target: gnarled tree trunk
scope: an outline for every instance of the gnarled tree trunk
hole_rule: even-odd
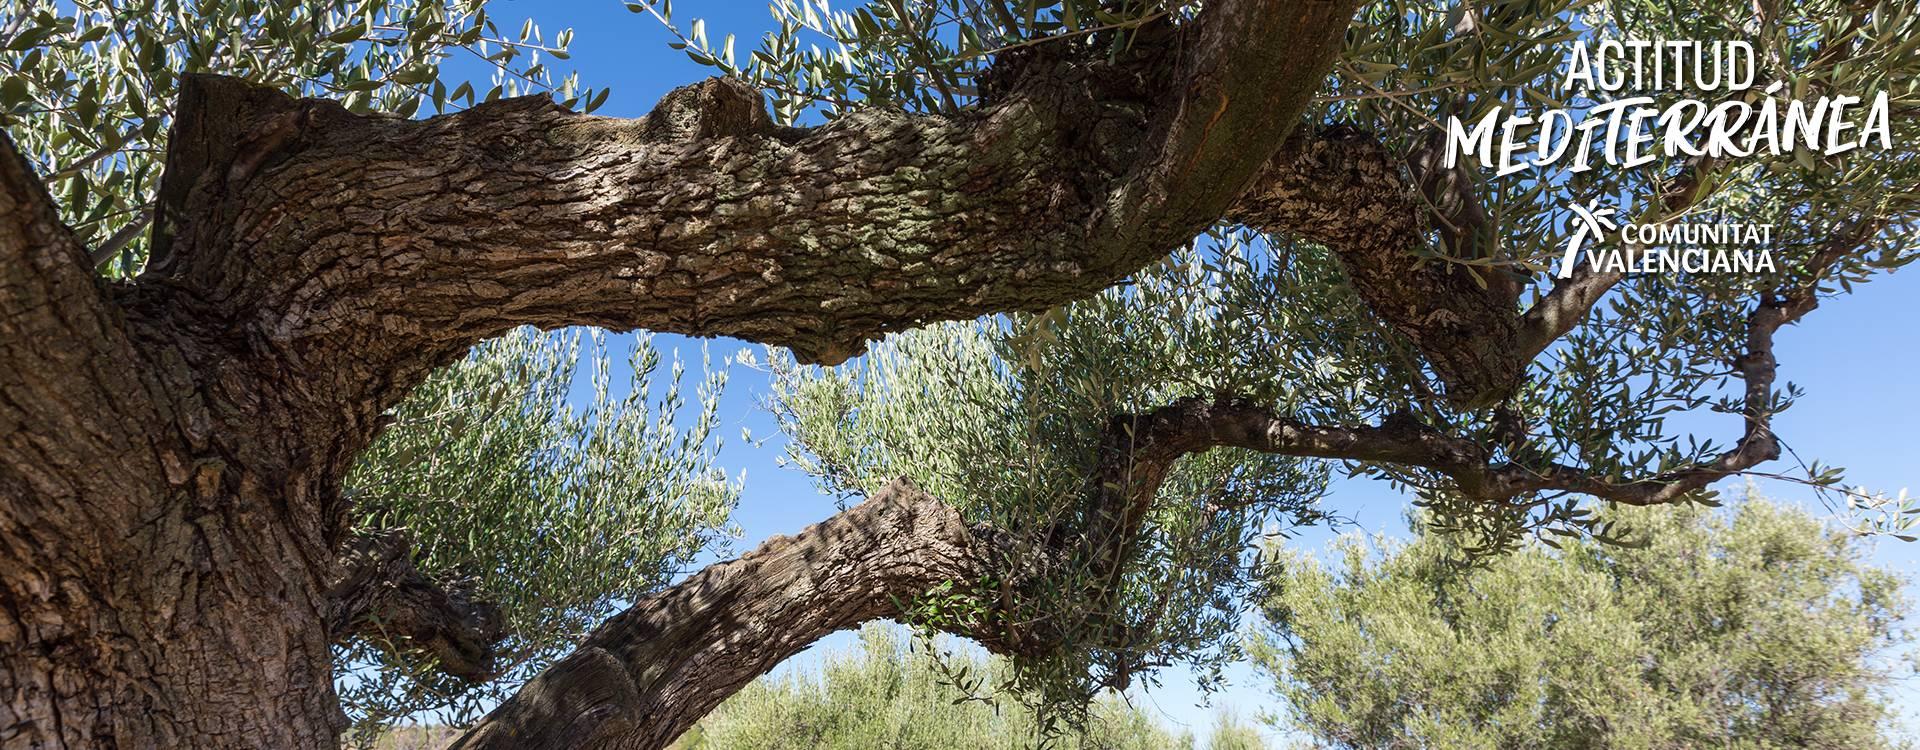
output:
[[[346,448],[316,454],[308,440],[329,429],[304,422],[284,397],[300,387],[290,373],[259,370],[234,354],[245,334],[155,314],[142,295],[110,287],[95,277],[23,160],[8,147],[0,157],[0,748],[319,747],[332,744],[343,723],[329,683],[329,637],[318,619],[333,555],[325,514],[338,486],[327,482],[351,456]]]

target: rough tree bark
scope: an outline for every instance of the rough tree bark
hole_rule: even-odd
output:
[[[825,635],[878,618],[900,615],[899,602],[944,583],[979,581],[1008,568],[990,529],[970,528],[951,505],[925,494],[903,478],[858,505],[792,537],[775,537],[739,559],[706,568],[681,584],[645,600],[601,625],[576,651],[544,672],[454,746],[460,748],[662,747],[737,690]]]
[[[297,440],[310,437],[284,395],[301,389],[297,377],[242,358],[246,335],[216,324],[182,325],[177,317],[148,315],[93,277],[85,254],[58,220],[44,189],[7,142],[0,155],[0,746],[11,748],[182,747],[322,747],[335,741],[340,715],[328,685],[328,637],[320,619],[330,546],[318,508],[333,492],[324,479],[341,468]]]
[[[28,165],[0,133],[0,748],[328,748],[342,728],[329,673],[329,644],[374,618],[410,626],[454,668],[482,677],[491,620],[484,606],[416,579],[397,539],[349,539],[340,481],[390,409],[432,369],[515,325],[587,325],[733,337],[789,347],[805,362],[839,363],[885,332],[994,312],[1044,309],[1087,296],[1159,258],[1223,218],[1333,246],[1363,298],[1428,359],[1452,399],[1493,402],[1518,386],[1526,361],[1569,327],[1612,281],[1587,277],[1530,311],[1409,253],[1429,235],[1410,174],[1360,133],[1288,134],[1323,79],[1356,0],[1220,0],[1118,59],[1083,60],[1044,45],[1011,57],[979,105],[942,117],[863,111],[813,129],[775,127],[755,91],[720,79],[677,90],[638,121],[579,116],[542,99],[508,100],[421,122],[365,115],[216,77],[189,77],[182,90],[154,221],[154,260],[133,283],[101,282]],[[824,633],[889,613],[898,598],[1007,571],[993,532],[965,526],[948,506],[903,483],[840,516],[636,604],[475,728],[462,747],[660,747],[734,690]],[[1105,460],[1124,476],[1101,501],[1117,522],[1101,543],[1126,545],[1168,462],[1214,445],[1431,466],[1487,498],[1551,486],[1652,502],[1709,474],[1654,478],[1624,489],[1567,472],[1529,475],[1488,463],[1484,449],[1408,424],[1319,428],[1226,400],[1119,418]],[[1748,438],[1713,471],[1748,465],[1777,450],[1765,425],[1772,331],[1811,308],[1810,294],[1756,312]],[[1011,649],[986,622],[970,634]]]
[[[339,642],[355,636],[371,638],[379,642],[403,642],[430,655],[441,672],[476,682],[497,678],[494,650],[506,632],[497,606],[473,597],[472,592],[435,581],[416,569],[411,547],[402,533],[389,531],[365,534],[350,541],[340,555],[339,576],[333,580],[326,595],[327,608],[323,615],[330,641]]]

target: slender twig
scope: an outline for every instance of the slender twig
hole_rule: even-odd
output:
[[[88,168],[91,164],[108,155],[114,153],[118,150],[117,145],[112,141],[106,141],[93,151],[71,162],[65,166],[47,175],[43,180],[50,181],[61,179],[78,173]]]
[[[1131,20],[1100,25],[1054,35],[1032,39],[1013,44],[960,56],[960,60],[997,55],[1009,51],[1106,31],[1136,28],[1172,14],[1173,9],[1165,9]]]
[[[902,28],[910,38],[907,48],[917,61],[927,72],[933,85],[941,96],[946,112],[958,111],[958,104],[945,77],[922,45],[912,19],[902,0],[889,0],[888,4],[893,11]]]
[[[1405,109],[1415,117],[1436,128],[1444,130],[1445,126],[1423,111],[1393,96],[1353,69],[1350,63],[1343,61],[1339,65],[1342,74],[1360,83],[1372,91],[1378,96]]]
[[[551,53],[558,52],[563,53],[567,52],[564,48],[543,46],[543,45],[512,41],[496,37],[479,37],[475,42],[486,42],[498,44],[504,47],[515,47]],[[369,31],[383,31],[406,32],[407,28],[388,25],[374,25],[369,27]]]
[[[133,241],[147,225],[151,214],[143,208],[140,213],[90,252],[90,261],[96,268],[110,261],[124,248]]]

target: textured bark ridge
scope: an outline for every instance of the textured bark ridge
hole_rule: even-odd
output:
[[[1521,316],[1516,306],[1518,287],[1508,278],[1481,270],[1478,277],[1465,267],[1415,253],[1431,244],[1433,204],[1420,193],[1419,176],[1372,135],[1346,128],[1315,134],[1296,134],[1267,165],[1263,175],[1228,213],[1230,219],[1263,230],[1305,238],[1334,249],[1351,284],[1375,313],[1408,339],[1428,360],[1451,400],[1466,404],[1496,403],[1509,395],[1521,384],[1528,363],[1536,353],[1515,345]]]
[[[671,94],[648,117],[632,121],[577,115],[540,98],[504,101],[421,122],[353,115],[328,102],[292,100],[217,77],[190,77],[176,134],[178,172],[164,183],[165,258],[141,281],[193,299],[258,337],[314,382],[313,391],[384,408],[432,366],[513,325],[585,325],[738,337],[790,347],[805,362],[838,363],[878,336],[925,322],[1052,307],[1102,289],[1195,236],[1237,200],[1317,88],[1353,6],[1317,1],[1220,3],[1166,43],[1167,51],[1135,61],[1050,60],[1031,66],[986,105],[947,117],[864,111],[811,130],[774,128],[755,92],[734,81],[714,80]],[[202,146],[234,143],[226,154]]]
[[[379,532],[355,538],[341,556],[341,576],[329,587],[324,617],[330,638],[336,642],[354,636],[425,651],[443,672],[476,682],[498,677],[493,651],[506,632],[497,607],[474,599],[468,591],[452,590],[429,578],[416,569],[407,540],[397,532]]]
[[[741,558],[704,569],[680,585],[645,600],[602,625],[574,653],[545,672],[453,746],[460,749],[655,748],[665,746],[732,693],[823,636],[877,618],[900,615],[898,604],[943,583],[969,586],[1007,568],[990,536],[967,526],[952,507],[900,479],[865,502],[791,537],[775,537]]]
[[[0,748],[324,747],[341,729],[328,672],[328,639],[320,624],[321,588],[331,556],[318,511],[330,493],[311,454],[286,442],[300,434],[274,393],[289,384],[232,359],[224,333],[130,314],[117,305],[55,213],[47,194],[8,141],[0,136]]]

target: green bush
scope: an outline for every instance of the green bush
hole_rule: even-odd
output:
[[[859,648],[829,656],[817,673],[793,672],[778,678],[764,678],[729,699],[674,745],[674,750],[842,750],[968,750],[1030,747],[1037,744],[1037,726],[1032,715],[1013,701],[992,701],[956,687],[954,683],[993,685],[1007,675],[1004,661],[953,649],[951,644],[937,641],[930,650],[926,642],[910,638],[901,626],[870,625],[861,631]],[[1195,747],[1191,736],[1175,736],[1119,697],[1108,694],[1095,704],[1086,734],[1060,738],[1053,747],[1084,750],[1164,750]],[[1258,734],[1224,716],[1215,731],[1215,750],[1259,749]]]
[[[1315,746],[1341,748],[1889,748],[1893,717],[1884,689],[1897,668],[1909,604],[1900,597],[1901,578],[1865,563],[1866,544],[1856,535],[1830,531],[1804,512],[1753,497],[1724,512],[1691,507],[1607,510],[1642,545],[1623,547],[1577,538],[1532,545],[1468,569],[1454,563],[1460,551],[1453,540],[1420,527],[1410,544],[1383,543],[1377,556],[1357,539],[1344,540],[1336,564],[1324,565],[1303,554],[1279,552],[1268,568],[1267,628],[1251,649],[1288,708],[1272,722],[1309,734]]]

